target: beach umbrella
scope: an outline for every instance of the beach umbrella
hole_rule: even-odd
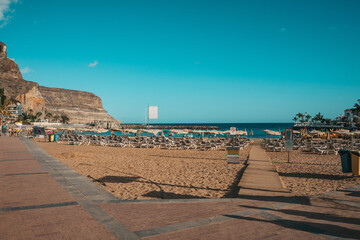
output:
[[[350,131],[351,130],[341,129],[334,132],[335,133],[336,133],[340,135],[350,135]]]
[[[326,133],[316,130],[313,130],[308,133],[312,135],[315,136],[313,135],[318,135],[318,136],[326,134]]]
[[[207,133],[214,134],[214,138],[217,134],[221,133],[219,131],[215,130],[209,130],[211,131],[207,131],[209,132]]]
[[[200,130],[193,130],[192,132],[196,134],[199,134],[200,138],[201,136],[205,131],[201,130]]]
[[[183,130],[177,129],[173,129],[169,130],[169,132],[174,133],[178,135],[184,134],[188,134],[188,132]]]
[[[153,129],[149,130],[141,130],[144,132],[150,133],[154,135],[155,136],[160,132],[162,132],[162,130],[156,129]]]
[[[237,131],[236,130],[235,135],[248,135],[246,131]]]
[[[268,135],[276,136],[280,136],[281,134],[281,133],[276,131],[270,130],[263,130],[263,132],[264,132]]]
[[[207,132],[214,134],[218,134],[220,132],[216,130],[211,130]]]
[[[105,129],[100,129],[96,131],[98,132],[96,133],[104,133],[110,131]]]
[[[252,129],[251,130],[249,135],[252,136],[254,135]]]
[[[137,133],[139,131],[136,129],[128,129],[127,132],[133,133]]]

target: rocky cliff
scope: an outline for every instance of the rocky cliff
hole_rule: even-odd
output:
[[[70,123],[91,123],[95,121],[108,121],[116,123],[117,121],[110,115],[106,111],[103,107],[101,99],[92,93],[80,91],[55,88],[51,88],[40,86],[37,83],[24,80],[16,63],[12,60],[8,58],[0,58],[0,88],[4,88],[5,93],[8,97],[13,98],[21,102],[23,112],[26,112],[32,109],[33,113],[40,112],[45,116],[45,112],[49,112],[55,115],[67,115],[70,119]]]
[[[88,122],[94,122],[94,120],[99,120],[114,121],[113,117],[108,114],[103,107],[101,99],[97,96],[91,93],[87,92],[72,90],[53,88],[44,87],[40,86],[39,89],[43,97],[47,111],[53,114],[64,114],[68,115],[73,122],[81,122],[79,123]]]

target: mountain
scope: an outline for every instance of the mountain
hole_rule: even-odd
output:
[[[81,91],[56,88],[51,88],[39,85],[38,83],[24,80],[17,64],[11,59],[7,58],[6,47],[4,43],[0,42],[0,88],[4,88],[5,95],[20,101],[23,112],[27,112],[32,108],[33,113],[42,112],[44,117],[48,111],[54,115],[67,115],[70,119],[69,123],[92,123],[96,121],[104,121],[118,123],[103,107],[101,98],[92,93]]]

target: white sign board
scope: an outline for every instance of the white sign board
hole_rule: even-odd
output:
[[[151,119],[158,119],[158,106],[149,106],[148,111],[148,118]]]
[[[230,135],[236,135],[236,127],[231,127],[230,130]]]

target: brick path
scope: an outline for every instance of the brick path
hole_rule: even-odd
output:
[[[0,144],[0,239],[243,239],[258,239],[262,238],[287,239],[360,239],[360,186],[345,190],[334,192],[313,198],[251,194],[241,194],[239,199],[198,199],[176,200],[146,200],[124,201],[117,199],[92,182],[81,176],[44,152],[30,140],[1,136]]]

